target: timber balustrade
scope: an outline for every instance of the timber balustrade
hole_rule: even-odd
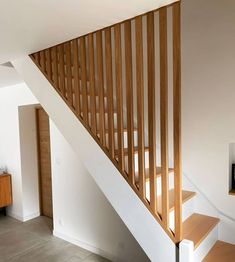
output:
[[[182,181],[181,158],[181,91],[180,2],[176,3],[97,31],[33,54],[30,56],[81,122],[87,129],[127,181],[132,188],[175,243],[182,241]],[[169,121],[168,110],[170,103],[173,109],[172,130],[173,135],[174,185],[174,204],[175,230],[170,229],[169,222],[169,169],[169,150],[168,125]],[[169,74],[172,70],[172,101],[169,100]],[[159,194],[161,195],[161,203],[156,199]],[[159,155],[156,148],[160,148]],[[173,54],[170,60],[169,53]],[[161,187],[161,192],[156,191]],[[157,167],[159,160],[161,164]]]

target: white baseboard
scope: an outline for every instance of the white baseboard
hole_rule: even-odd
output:
[[[13,212],[9,210],[9,212],[7,209],[7,214],[8,216],[13,218],[22,222],[25,222],[32,219],[40,216],[40,213],[38,212],[25,216],[22,216]]]
[[[53,230],[53,235],[66,241],[78,246],[87,250],[91,252],[101,256],[111,261],[115,261],[116,256],[113,255],[108,252],[101,249],[93,246],[80,240],[77,238],[60,232]]]
[[[36,218],[40,216],[40,212],[36,212],[36,213],[31,214],[23,217],[23,222],[25,222],[32,219]]]

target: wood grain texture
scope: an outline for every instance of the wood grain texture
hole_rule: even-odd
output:
[[[149,149],[149,162],[150,184],[150,205],[155,213],[157,209],[156,194],[157,196],[157,184],[156,186],[157,181],[155,180],[156,176],[156,122],[155,89],[155,54],[154,31],[154,13],[151,12],[147,14],[147,56],[148,78],[148,127]]]
[[[113,87],[113,81],[112,60],[112,53],[111,32],[111,28],[107,28],[105,31],[105,48],[106,68],[106,77],[107,97],[108,118],[108,148],[112,158],[114,158],[114,149],[115,145],[114,134],[114,114]]]
[[[145,145],[144,140],[144,93],[143,70],[143,41],[142,16],[140,16],[135,19],[136,37],[136,74],[137,96],[137,111],[138,139],[138,159],[139,181],[139,186],[140,196],[144,199],[146,198],[145,179],[145,158],[144,149]]]
[[[42,69],[42,71],[46,72],[46,63],[45,50],[43,50],[39,52],[40,56],[40,65]]]
[[[85,37],[81,37],[80,40],[80,50],[81,68],[81,75],[82,93],[82,116],[85,123],[88,127],[88,110],[87,85],[87,73],[86,52]]]
[[[79,69],[79,60],[78,43],[77,39],[74,39],[72,42],[73,56],[72,60],[73,60],[74,71],[73,75],[74,79],[74,87],[75,97],[74,106],[77,116],[80,116],[81,112],[80,97],[80,89],[81,89],[80,85],[80,81],[79,76],[80,78]]]
[[[49,79],[52,79],[52,74],[51,59],[51,50],[50,48],[45,50],[46,56],[46,74],[47,74]]]
[[[174,163],[175,177],[174,181],[175,189],[175,233],[176,242],[182,241],[182,163],[181,140],[181,19],[180,8],[181,2],[173,3],[173,127],[174,149]]]
[[[67,82],[67,96],[68,102],[73,108],[73,100],[72,83],[72,72],[71,55],[71,46],[70,42],[68,42],[65,44],[66,54],[66,68],[67,78],[66,76]]]
[[[10,206],[12,203],[12,191],[11,176],[8,174],[3,174],[5,175],[0,175],[0,208]]]
[[[208,235],[220,221],[218,218],[207,216],[195,213],[183,222],[183,239],[185,239],[190,240],[194,242],[194,248],[196,249],[200,244]]]
[[[132,64],[132,50],[131,21],[129,20],[130,21],[126,21],[124,26],[125,30],[125,70],[126,82],[126,102],[127,116],[127,120],[128,152],[128,173],[129,179],[132,184],[135,184],[135,177],[134,172],[135,174],[134,155],[134,122],[133,101],[133,79],[132,73],[133,75]]]
[[[62,44],[58,46],[59,52],[59,90],[60,90],[63,97],[65,96],[65,79],[64,62],[64,48],[63,44]]]
[[[103,54],[102,35],[102,31],[98,31],[96,34],[96,42],[97,66],[97,77],[99,100],[99,127],[100,141],[101,145],[105,146],[105,136],[104,131],[105,127],[104,108],[104,88],[103,69]]]
[[[115,57],[116,77],[116,83],[117,103],[117,119],[118,139],[118,162],[121,170],[124,170],[124,156],[123,129],[123,99],[122,78],[122,65],[121,44],[121,25],[119,24],[114,26],[115,44]]]
[[[55,88],[57,89],[59,88],[58,81],[58,60],[57,51],[57,47],[53,47],[51,48],[52,60],[52,77],[53,83]]]
[[[204,258],[203,262],[234,262],[235,260],[235,245],[221,241],[217,241],[206,257]]]
[[[89,53],[88,51],[89,57],[89,67],[90,73],[89,71],[90,78],[89,76],[90,86],[90,102],[91,120],[91,128],[92,132],[96,135],[97,134],[96,125],[97,122],[96,117],[96,106],[95,87],[95,74],[94,55],[94,43],[93,34],[89,34],[88,37],[88,47]]]
[[[169,167],[168,158],[168,75],[167,52],[167,9],[164,7],[159,10],[160,28],[160,112],[161,134],[161,155],[162,177],[162,218],[163,222],[168,229],[169,226],[169,186],[168,165]]]
[[[50,138],[49,124],[49,120],[48,116],[45,111],[41,108],[40,109],[36,109],[37,115],[37,123],[38,143],[39,177],[40,204],[41,210],[41,214],[52,218],[53,216],[52,199],[52,190],[51,171]]]

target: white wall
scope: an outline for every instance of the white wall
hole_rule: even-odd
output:
[[[182,6],[182,93],[183,99],[182,104],[183,160],[183,170],[194,182],[212,203],[221,211],[235,219],[235,197],[228,195],[229,187],[229,143],[235,142],[235,54],[234,50],[235,42],[235,32],[234,28],[235,16],[235,2],[232,0],[209,0],[205,1],[201,0],[184,0]]]
[[[0,117],[1,121],[0,136],[0,165],[6,165],[10,174],[12,174],[13,200],[13,205],[8,208],[8,213],[18,219],[24,220],[23,200],[22,183],[22,179],[20,149],[19,119],[18,107],[22,105],[38,103],[35,98],[25,84],[21,84],[17,85],[3,88],[0,88]]]
[[[31,218],[36,217],[40,215],[39,197],[38,172],[38,162],[37,139],[36,116],[36,112],[35,105],[28,105],[24,106],[20,106],[18,110],[19,110],[19,122],[20,144],[21,166],[22,188],[23,197],[22,201],[23,205],[23,215],[25,221]]]
[[[114,261],[133,261],[140,262],[149,261],[146,255],[136,241],[98,187],[73,150],[52,121],[50,121],[51,146],[52,168],[53,198],[54,234],[108,258]]]

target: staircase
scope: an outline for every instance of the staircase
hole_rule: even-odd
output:
[[[181,261],[211,261],[214,253],[222,255],[225,251],[219,250],[230,250],[227,245],[217,241],[219,218],[195,213],[193,205],[196,193],[182,188],[181,147],[181,119],[180,62],[180,1],[170,5],[112,26],[61,44],[35,53],[30,56],[32,60],[50,83],[49,88],[53,87],[55,91],[47,90],[45,80],[40,80],[43,86],[34,87],[34,77],[30,76],[28,70],[32,66],[28,60],[13,62],[14,66],[23,77],[33,92],[52,119],[58,122],[62,126],[63,122],[54,112],[47,99],[55,97],[58,105],[64,101],[73,114],[77,118],[125,180],[129,186],[148,211],[161,226],[165,233],[172,242],[180,247],[180,257]],[[173,166],[168,165],[170,161],[169,150],[170,144],[168,135],[171,131],[173,138]],[[170,118],[168,112],[169,102],[172,106],[173,116],[173,130],[168,129]],[[142,244],[143,248],[152,261],[157,261],[152,252]],[[106,196],[111,198],[112,193],[115,189],[115,185],[109,185],[110,189]],[[173,101],[169,100],[169,93],[171,89],[173,96]],[[36,76],[39,72],[33,67],[32,74]],[[182,240],[188,240],[187,244],[181,246]],[[168,36],[171,29],[172,43]],[[104,186],[105,181],[100,181],[100,187]],[[168,79],[172,73],[172,85]],[[167,59],[172,52],[172,61]],[[124,203],[128,208],[128,197]],[[159,64],[159,77],[156,71]],[[159,79],[160,89],[156,88]],[[76,128],[75,124],[67,129]],[[96,176],[94,168],[91,173]],[[162,241],[155,235],[158,242]],[[90,161],[96,161],[95,156]],[[169,51],[170,44],[173,51]],[[136,237],[139,242],[140,235]],[[99,164],[104,164],[102,159]],[[112,172],[106,175],[112,176]],[[76,120],[71,118],[72,123]],[[114,207],[119,205],[115,202]]]

